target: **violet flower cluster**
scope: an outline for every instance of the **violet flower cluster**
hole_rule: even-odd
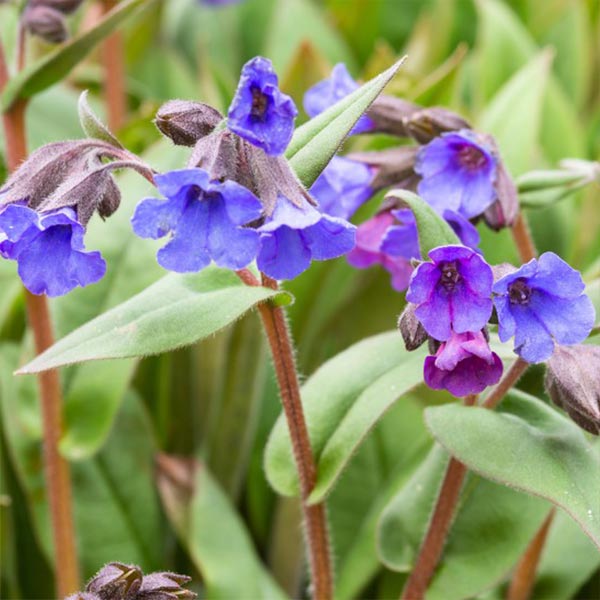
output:
[[[584,293],[584,286],[580,274],[551,251],[497,279],[495,283],[492,269],[478,252],[464,246],[442,246],[429,251],[430,262],[422,262],[411,276],[406,297],[409,303],[399,323],[408,349],[412,350],[429,338],[433,356],[427,356],[424,366],[424,381],[434,389],[446,389],[456,396],[476,395],[500,379],[502,372],[502,361],[490,348],[487,339],[487,329],[494,305],[497,313],[500,341],[506,341],[515,336],[514,350],[523,360],[533,363],[543,362],[552,357],[556,344],[567,345],[578,344],[588,336],[594,324],[595,314],[591,301]]]
[[[475,132],[469,128],[469,124],[457,115],[440,108],[426,109],[407,103],[394,106],[390,111],[392,99],[383,95],[366,115],[361,118],[351,133],[371,133],[384,132],[415,139],[422,146],[401,146],[378,152],[367,152],[336,158],[330,163],[311,190],[323,211],[349,218],[379,190],[392,187],[414,190],[448,222],[465,245],[475,248],[479,245],[479,235],[473,223],[482,218],[495,229],[511,224],[517,209],[516,191],[503,166],[492,138]],[[407,253],[390,243],[389,238],[399,235],[398,228],[404,228],[403,237],[414,239],[414,223],[398,217],[397,208],[386,202],[378,214],[357,227],[357,248],[347,256],[350,264],[358,268],[366,268],[378,263],[391,273],[393,289],[401,291],[406,289],[412,268],[410,260],[415,256],[416,242]],[[304,98],[305,111],[313,117],[359,87],[343,64],[337,64],[330,77],[309,89]]]
[[[133,230],[141,237],[158,238],[170,235],[170,241],[158,253],[158,261],[165,268],[179,272],[199,271],[212,261],[220,266],[236,270],[244,268],[255,260],[260,271],[273,279],[292,279],[308,268],[312,260],[326,260],[346,254],[355,246],[355,227],[346,221],[344,211],[319,211],[313,198],[299,183],[282,154],[291,140],[297,111],[292,99],[279,90],[277,77],[269,60],[258,56],[244,66],[236,94],[229,109],[225,127],[220,126],[213,108],[191,103],[171,104],[159,111],[158,123],[162,131],[177,143],[194,144],[190,168],[155,177],[159,190],[168,200],[144,199],[138,206],[132,220]],[[317,182],[317,186],[336,185],[334,176],[325,181]]]

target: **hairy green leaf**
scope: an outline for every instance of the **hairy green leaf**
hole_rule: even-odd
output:
[[[88,137],[98,139],[106,142],[118,148],[122,148],[121,144],[108,128],[94,113],[89,105],[87,97],[88,91],[86,90],[80,95],[78,103],[78,112],[81,125],[85,133]]]
[[[600,458],[578,427],[555,410],[529,395],[519,391],[512,391],[495,412],[482,408],[451,405],[426,409],[426,422],[436,439],[450,452],[475,472],[508,486],[545,498],[565,510],[580,526],[596,545],[600,547],[600,476]]]

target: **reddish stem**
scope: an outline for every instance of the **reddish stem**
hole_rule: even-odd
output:
[[[330,600],[333,596],[333,580],[325,503],[309,505],[308,498],[316,483],[316,468],[302,406],[299,385],[290,334],[283,309],[269,302],[259,304],[259,311],[271,350],[283,406],[288,426],[295,461],[299,477],[306,538],[315,600]],[[261,284],[250,271],[244,269],[236,273],[247,285],[256,286]],[[263,285],[272,289],[278,289],[277,282],[263,275]]]
[[[511,229],[514,241],[520,256],[521,262],[525,263],[537,256],[536,248],[524,213],[520,211]]]
[[[541,555],[549,530],[555,515],[555,509],[553,508],[548,515],[518,563],[515,569],[509,588],[507,596],[507,600],[529,600],[535,582],[535,578]]]
[[[115,31],[104,41],[102,49],[102,58],[104,69],[104,79],[108,126],[111,131],[116,132],[125,124],[127,111],[126,82],[124,59],[124,50],[123,37],[121,31]],[[103,9],[105,13],[109,11],[117,4],[117,0],[102,0]]]
[[[57,370],[53,370],[38,374],[38,378],[43,426],[43,448],[44,468],[50,514],[56,565],[55,571],[57,595],[61,598],[79,589],[78,565],[72,516],[72,504],[69,465],[60,455],[58,446],[62,430],[61,411],[62,403],[60,383]],[[3,116],[6,147],[7,165],[10,171],[15,170],[26,157],[27,153],[25,130],[25,117],[26,103],[18,100]],[[25,295],[28,319],[34,334],[36,351],[38,355],[54,343],[47,300],[45,296],[36,296],[25,290]],[[0,92],[8,80],[8,71],[2,46],[0,42]]]

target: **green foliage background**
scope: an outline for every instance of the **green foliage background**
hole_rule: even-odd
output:
[[[423,532],[447,455],[432,437],[473,467],[454,528],[427,598],[501,598],[508,574],[553,503],[561,507],[542,559],[534,599],[590,598],[599,592],[600,554],[589,538],[599,541],[598,447],[545,401],[541,384],[542,368],[532,368],[518,392],[494,415],[462,414],[451,398],[421,386],[421,354],[407,355],[394,328],[405,299],[390,288],[388,275],[377,269],[357,272],[341,259],[318,264],[284,288],[295,298],[289,309],[312,439],[319,456],[319,480],[315,497],[328,497],[339,598],[398,598]],[[130,118],[117,137],[161,171],[183,166],[187,152],[161,139],[151,120],[161,103],[172,98],[198,99],[224,110],[230,102],[243,62],[258,54],[272,58],[283,88],[301,105],[303,92],[342,60],[357,78],[368,81],[406,52],[408,58],[386,91],[422,104],[449,106],[495,137],[514,177],[534,168],[552,168],[563,158],[600,159],[600,5],[597,0],[250,0],[221,10],[199,5],[195,0],[141,1],[142,10],[124,24]],[[307,595],[295,476],[289,456],[274,377],[256,315],[250,312],[222,331],[179,319],[180,341],[171,347],[211,334],[200,342],[155,356],[86,363],[63,369],[66,429],[60,448],[72,463],[79,549],[85,578],[110,560],[138,563],[145,570],[173,570],[193,574],[195,590],[209,598],[277,598]],[[11,374],[33,357],[31,336],[25,325],[23,299],[13,263],[0,260],[0,335],[2,598],[51,598],[53,563],[40,455],[41,429],[34,377]],[[157,282],[164,274],[153,259],[157,244],[134,238],[128,222],[137,200],[154,192],[137,174],[121,175],[122,207],[106,224],[96,219],[90,224],[87,247],[101,250],[109,266],[103,282],[51,302],[58,339]],[[539,250],[554,250],[582,271],[597,308],[600,304],[600,190],[594,184],[560,202],[527,212]],[[103,115],[100,59],[94,52],[62,81],[34,96],[27,118],[30,149],[51,141],[81,137],[76,101],[81,89],[91,89],[90,102]],[[489,262],[518,261],[510,235],[481,229],[484,254]],[[244,296],[217,273],[207,272],[208,285],[222,285],[244,312],[261,298]],[[182,500],[179,462],[172,457],[197,457],[203,465],[199,472],[182,471],[196,491]],[[0,32],[9,49],[17,31],[13,6],[1,5]],[[158,305],[172,302],[173,284],[164,278],[145,294]],[[343,150],[381,148],[393,142],[386,137],[348,141]],[[509,449],[527,441],[532,445],[511,463]],[[374,199],[355,218],[360,223],[378,208]],[[50,49],[34,41],[31,52],[42,57]],[[497,350],[510,361],[510,346]],[[73,30],[81,26],[80,16],[71,19]],[[0,155],[0,180],[4,180],[4,161]],[[559,453],[556,437],[567,440]]]

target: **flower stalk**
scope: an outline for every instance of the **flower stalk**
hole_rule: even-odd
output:
[[[259,305],[259,310],[272,355],[282,402],[290,434],[293,452],[299,478],[306,539],[315,600],[330,600],[333,596],[333,579],[325,503],[309,505],[308,498],[316,483],[316,468],[303,411],[291,339],[284,312],[282,308],[268,302]],[[238,276],[248,285],[256,286],[261,284],[250,271],[246,269],[237,272]],[[262,284],[272,289],[278,289],[277,283],[263,274]]]
[[[62,431],[62,396],[59,375],[55,369],[38,375],[43,427],[43,456],[55,557],[55,572],[57,597],[63,597],[79,589],[78,561],[76,551],[69,466],[66,460],[60,455],[58,445]],[[25,128],[26,101],[17,101],[3,116],[6,149],[7,165],[10,171],[14,171],[27,156]],[[37,296],[25,290],[27,317],[34,334],[36,353],[41,353],[54,343],[52,328],[47,300],[46,296]],[[0,42],[0,92],[8,82],[8,70],[2,45]]]

